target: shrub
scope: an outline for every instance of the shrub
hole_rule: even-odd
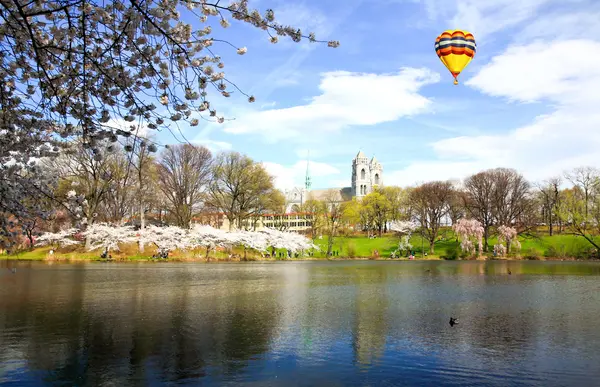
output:
[[[455,247],[457,248],[451,248],[446,250],[445,254],[441,255],[441,258],[448,260],[457,260],[461,255],[462,251],[460,247]]]
[[[347,257],[351,258],[355,258],[357,254],[356,251],[356,246],[355,242],[351,241],[349,241],[346,246],[346,249]]]

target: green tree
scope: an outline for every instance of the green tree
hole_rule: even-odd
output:
[[[340,195],[339,190],[331,189],[326,192],[322,201],[321,209],[322,213],[321,215],[324,220],[324,230],[327,236],[327,257],[331,256],[334,240],[338,233],[343,214],[343,207],[339,195]]]
[[[578,186],[572,188],[563,190],[557,212],[557,216],[564,222],[567,232],[571,234],[580,236],[587,240],[595,249],[600,250],[600,247],[594,239],[598,234],[597,223],[593,216],[594,210],[590,205],[590,199],[591,193],[586,191]]]
[[[324,215],[325,214],[323,202],[310,198],[303,205],[305,221],[310,224],[309,229],[310,234],[313,241],[315,240],[317,236],[322,230],[325,222]]]
[[[366,195],[362,200],[362,204],[365,211],[377,230],[380,237],[387,222],[391,207],[391,203],[385,195],[378,191],[374,191]]]

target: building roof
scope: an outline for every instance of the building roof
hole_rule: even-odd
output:
[[[365,154],[361,151],[359,151],[356,157],[355,158],[355,159],[362,158],[366,158]]]
[[[378,163],[378,162],[375,156],[371,159],[371,164],[373,164]]]
[[[348,201],[352,199],[352,192],[351,187],[346,187],[342,188],[336,188],[328,189],[314,190],[310,191],[309,196],[310,199],[319,200],[324,200],[329,199],[330,191],[333,195],[333,199],[338,202]]]

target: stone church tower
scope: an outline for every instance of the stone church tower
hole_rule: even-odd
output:
[[[383,169],[381,164],[373,157],[370,162],[361,150],[352,162],[352,196],[355,197],[361,198],[372,192],[375,187],[383,185],[382,177]]]

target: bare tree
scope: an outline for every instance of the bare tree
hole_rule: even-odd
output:
[[[453,190],[451,197],[449,201],[448,212],[448,217],[450,218],[450,222],[454,225],[457,221],[465,216],[465,212],[464,201],[463,197],[465,194],[464,190],[459,189],[454,185]]]
[[[491,228],[494,223],[493,205],[494,185],[493,177],[489,171],[483,171],[469,177],[464,181],[465,191],[463,198],[465,207],[469,215],[480,222],[484,230],[484,251],[488,250],[488,240]]]
[[[112,181],[106,193],[106,197],[101,206],[98,219],[112,223],[122,223],[126,217],[131,215],[135,202],[136,193],[130,187],[135,184],[135,175],[129,157],[120,149],[107,159],[109,169],[112,175]]]
[[[525,215],[532,207],[530,192],[530,184],[523,176],[513,169],[500,168],[489,171],[493,181],[494,185],[492,206],[495,224],[499,226],[503,225],[508,227],[513,226],[520,226],[521,229],[525,229],[531,225],[524,224]]]
[[[327,236],[327,257],[331,256],[334,240],[337,235],[340,224],[343,214],[343,209],[339,199],[339,190],[333,189],[329,189],[323,197],[321,209],[324,222],[324,229]]]
[[[155,149],[152,143],[148,144],[147,140],[142,139],[133,142],[131,146],[133,158],[131,164],[135,171],[137,188],[136,191],[136,203],[138,208],[140,221],[140,227],[139,251],[144,252],[143,234],[145,229],[146,221],[146,211],[148,211],[151,203],[156,196],[154,193],[156,186],[156,180],[152,178],[156,171],[156,166],[152,154]]]
[[[179,227],[186,228],[190,227],[193,214],[199,209],[210,178],[212,157],[210,151],[202,146],[195,146],[188,144],[179,144],[164,149],[158,164],[158,176],[160,189],[168,200],[170,213]]]
[[[434,249],[435,241],[438,235],[443,217],[448,213],[449,205],[452,199],[453,191],[452,184],[449,182],[436,181],[423,184],[418,187],[411,192],[411,205],[414,217],[418,220],[425,236],[430,244],[430,253],[434,253]]]
[[[116,151],[108,151],[103,154],[99,151],[90,148],[80,141],[69,148],[58,158],[52,161],[53,166],[58,175],[70,185],[69,190],[84,199],[78,202],[84,224],[89,226],[96,222],[100,216],[99,212],[115,182],[116,177],[113,168]],[[90,248],[90,239],[86,237],[86,248]]]
[[[482,224],[484,231],[484,250],[488,250],[488,241],[490,234],[491,226],[519,226],[521,232],[530,228],[531,212],[534,208],[532,199],[530,195],[530,184],[519,173],[512,169],[497,168],[480,172],[467,178],[464,183],[465,189],[464,201],[468,213]]]
[[[286,202],[285,196],[280,190],[274,189],[265,194],[260,196],[257,201],[256,207],[252,213],[251,217],[252,219],[252,230],[255,231],[259,220],[267,213],[272,214],[285,214]],[[284,229],[278,228],[282,231]],[[288,224],[283,222],[281,223]]]
[[[229,229],[232,230],[236,227],[244,227],[245,221],[260,211],[264,204],[260,202],[263,196],[269,194],[274,190],[273,177],[269,175],[261,164],[257,164],[250,158],[237,152],[225,152],[218,155],[214,163],[209,192],[209,201],[212,207],[217,208],[224,213],[229,222]]]
[[[554,177],[543,182],[537,185],[539,192],[540,201],[542,206],[544,220],[547,222],[549,229],[549,235],[552,236],[554,224],[556,220],[560,221],[560,217],[556,216],[557,210],[559,204],[560,190],[560,186],[562,182],[560,177]]]

